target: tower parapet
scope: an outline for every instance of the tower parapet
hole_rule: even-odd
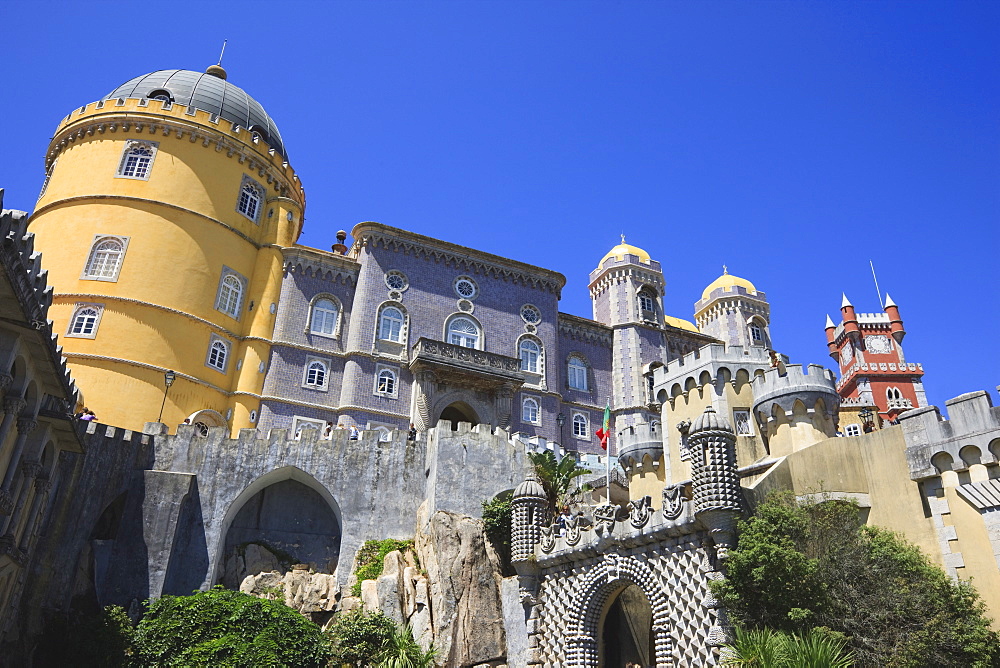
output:
[[[786,374],[780,375],[778,369],[770,369],[753,380],[752,385],[754,399],[753,412],[773,456],[783,456],[835,435],[836,427],[835,415],[840,404],[840,396],[837,391],[833,372],[819,365],[786,365]]]

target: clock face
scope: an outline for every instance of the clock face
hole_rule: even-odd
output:
[[[845,347],[841,350],[840,357],[840,361],[842,366],[846,366],[850,364],[853,359],[854,355],[853,351],[853,347],[851,343],[847,343]]]
[[[877,354],[885,354],[891,352],[892,347],[888,336],[882,335],[873,335],[865,338],[865,347],[869,352]]]

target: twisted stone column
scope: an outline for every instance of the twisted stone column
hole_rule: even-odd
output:
[[[18,434],[15,444],[0,490],[0,514],[10,515],[13,509],[11,489],[19,469],[20,461],[28,435],[36,428],[37,423],[33,416],[22,416],[17,419],[17,428]]]
[[[499,427],[503,429],[509,428],[511,420],[512,408],[512,400],[514,392],[513,384],[506,383],[496,392],[496,413]]]
[[[4,521],[2,535],[13,534],[19,522],[24,505],[31,487],[31,482],[40,475],[43,466],[37,461],[25,461],[21,466],[20,476],[11,496],[16,500],[12,511]]]
[[[20,413],[27,405],[25,400],[20,397],[6,397],[3,402],[4,412],[4,417],[2,423],[0,423],[0,448],[5,444],[11,428]]]
[[[28,517],[18,548],[24,552],[28,552],[33,538],[36,532],[39,513],[45,500],[47,500],[51,486],[51,482],[48,478],[42,477],[37,477],[34,484],[35,491]]]
[[[426,430],[432,426],[430,412],[431,397],[433,392],[433,386],[436,380],[434,372],[424,370],[417,373],[415,386],[416,396],[416,405],[415,426],[420,430]]]

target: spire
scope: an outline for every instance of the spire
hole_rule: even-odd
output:
[[[835,328],[836,326],[834,322],[832,320],[829,314],[827,314],[826,317],[826,322],[825,329]]]
[[[846,293],[842,293],[842,303],[841,308],[849,307],[853,306],[846,296]]]
[[[723,264],[723,275],[728,275],[728,270],[727,265]]]
[[[217,77],[226,81],[227,75],[226,71],[221,64],[226,46],[227,40],[224,40],[218,63],[207,68],[206,74]]]
[[[888,293],[886,293],[885,297],[885,301],[884,308],[888,308],[893,306],[897,306]]]

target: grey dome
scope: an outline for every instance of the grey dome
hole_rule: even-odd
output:
[[[532,469],[525,480],[516,487],[513,493],[513,498],[527,498],[546,499],[547,497],[543,487],[540,483],[533,469]]]
[[[167,91],[173,102],[205,111],[228,120],[246,129],[258,132],[263,140],[287,161],[287,155],[279,132],[276,125],[261,105],[242,89],[213,74],[174,69],[158,71],[136,77],[119,86],[102,99],[133,98],[146,98],[159,91]]]
[[[710,430],[733,431],[727,418],[717,413],[712,406],[708,406],[702,414],[694,421],[689,430],[689,434],[692,435],[701,431]]]

